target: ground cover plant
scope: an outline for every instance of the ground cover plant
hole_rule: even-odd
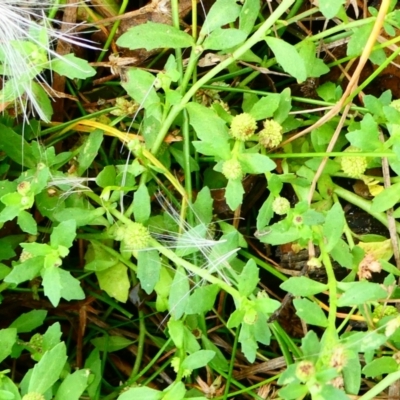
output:
[[[0,363],[0,399],[48,400],[101,399],[308,399],[393,398],[398,397],[400,329],[398,278],[400,274],[399,231],[400,114],[398,56],[400,13],[396,2],[283,0],[262,2],[258,0],[156,1],[138,3],[125,0],[41,2],[4,0],[0,5],[0,174]]]

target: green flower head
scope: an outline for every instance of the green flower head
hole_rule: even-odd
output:
[[[256,121],[254,117],[247,113],[244,113],[234,116],[231,123],[230,133],[234,138],[238,140],[245,141],[249,139],[254,133],[257,127]]]
[[[225,161],[222,166],[222,172],[225,177],[229,180],[243,179],[243,173],[242,168],[240,162],[236,159],[232,158],[232,159]]]
[[[271,149],[277,147],[281,143],[282,139],[282,126],[274,120],[265,120],[263,124],[264,128],[259,133],[259,143],[267,149]]]
[[[340,161],[343,172],[350,177],[355,178],[360,178],[364,173],[367,168],[368,163],[366,157],[362,156],[354,156],[346,157],[342,157]],[[353,153],[361,152],[361,150],[355,147],[351,146],[344,151],[348,153],[350,152]]]

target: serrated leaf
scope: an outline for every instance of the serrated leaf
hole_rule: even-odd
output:
[[[28,259],[22,263],[13,266],[12,271],[8,274],[4,280],[4,282],[12,283],[17,285],[25,281],[31,280],[38,276],[40,271],[43,267],[44,263],[44,256],[34,257]]]
[[[366,114],[361,122],[361,129],[350,132],[345,135],[351,144],[352,145],[364,151],[372,151],[370,152],[378,151],[382,146],[382,145],[379,139],[379,131],[378,126],[374,118],[371,114]]]
[[[32,235],[36,235],[37,233],[37,224],[31,213],[30,213],[23,210],[19,212],[17,222],[20,227],[22,231],[28,233]]]
[[[61,222],[58,226],[54,228],[50,238],[51,245],[54,249],[58,249],[59,246],[63,246],[67,248],[71,247],[76,235],[76,225],[75,220],[71,219],[66,221]]]
[[[204,36],[209,34],[217,28],[219,28],[236,20],[240,14],[241,8],[235,0],[216,0],[209,11],[201,29],[200,36]]]
[[[125,264],[120,262],[107,269],[101,271],[97,271],[96,275],[98,279],[100,287],[103,290],[111,297],[115,298],[115,299],[124,303],[127,301],[129,293],[130,283],[127,268]]]
[[[345,219],[344,212],[340,204],[341,203],[335,203],[331,209],[327,213],[323,227],[323,234],[326,241],[326,251],[329,252],[336,246],[340,239],[342,235],[345,224]]]
[[[252,364],[255,360],[258,346],[254,336],[253,330],[253,326],[247,324],[243,324],[240,331],[239,337],[239,341],[241,344],[241,349],[247,360]]]
[[[322,292],[328,288],[328,285],[313,280],[306,277],[291,277],[280,285],[280,288],[288,292],[289,292],[295,296],[311,296]]]
[[[58,380],[67,360],[66,349],[65,343],[61,342],[52,349],[46,352],[40,360],[34,367],[29,381],[28,392],[34,392],[42,394],[52,387],[54,383]]]
[[[249,112],[256,120],[260,120],[272,117],[274,113],[278,108],[281,98],[280,94],[273,93],[263,97],[255,103]]]
[[[32,310],[32,311],[25,313],[21,315],[11,323],[9,327],[17,329],[18,333],[23,333],[30,332],[38,327],[42,325],[47,315],[47,310]]]
[[[58,58],[51,61],[50,67],[51,71],[57,72],[60,76],[65,76],[70,79],[85,79],[93,76],[96,74],[96,70],[92,67],[89,64],[86,60],[77,57],[71,53]]]
[[[268,37],[264,39],[273,52],[275,56],[277,61],[282,67],[285,72],[296,78],[298,82],[304,82],[307,78],[307,72],[305,64],[303,60],[294,46],[280,39],[273,37]]]
[[[298,50],[300,55],[304,62],[306,69],[307,73],[307,77],[312,77],[316,78],[320,76],[329,72],[330,70],[328,66],[324,64],[322,60],[316,57],[316,47],[314,43],[310,40],[303,40],[299,45]]]
[[[246,297],[253,293],[259,281],[259,269],[256,264],[254,260],[250,259],[246,264],[243,269],[239,277],[238,282],[238,290],[241,295]]]
[[[77,173],[80,177],[92,164],[97,155],[103,140],[103,131],[97,129],[90,133],[85,142],[78,156],[78,166]]]
[[[145,251],[139,251],[137,259],[137,276],[140,282],[142,288],[147,294],[151,294],[160,278],[161,264],[161,260],[158,251],[152,249]]]
[[[347,46],[347,56],[357,56],[361,54],[364,49],[368,39],[374,26],[374,22],[369,23],[353,29],[353,33],[350,38],[350,40]]]
[[[246,38],[247,34],[237,29],[233,29],[227,28],[228,29],[217,28],[206,38],[203,44],[204,50],[222,50],[232,48],[242,43]]]
[[[359,282],[343,283],[338,284],[339,288],[345,291],[342,295],[338,300],[338,307],[359,305],[367,302],[368,301],[375,301],[386,298],[387,292],[381,287],[375,283],[364,281]]]
[[[315,303],[307,299],[294,299],[293,303],[296,309],[296,314],[308,324],[324,327],[328,326],[328,321],[326,316],[320,307]]]
[[[192,295],[190,296],[185,310],[186,314],[201,314],[210,311],[214,305],[216,297],[219,291],[219,287],[214,284],[209,284],[211,285],[201,286],[195,289]]]
[[[190,47],[194,45],[194,40],[190,35],[170,25],[151,22],[146,22],[148,23],[138,25],[131,28],[116,40],[118,46],[129,48],[131,50],[144,48],[148,51],[161,48],[170,48],[174,49]]]

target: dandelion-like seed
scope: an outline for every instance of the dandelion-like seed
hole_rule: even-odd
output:
[[[26,110],[26,100],[28,100],[34,113],[42,120],[48,121],[48,116],[44,110],[39,97],[40,86],[49,87],[41,75],[44,68],[49,65],[51,57],[61,58],[53,49],[53,43],[59,39],[71,43],[78,43],[87,47],[91,47],[89,44],[77,39],[72,32],[77,24],[72,24],[69,30],[61,32],[51,27],[52,20],[46,18],[45,11],[54,6],[54,2],[50,0],[45,1],[35,0],[1,0],[0,5],[0,68],[2,72],[2,88],[0,92],[0,110],[3,111],[10,104],[14,104],[16,109],[20,108],[26,121],[28,117]],[[76,65],[72,63],[71,67]]]

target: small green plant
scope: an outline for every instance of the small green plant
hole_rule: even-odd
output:
[[[371,400],[398,378],[399,314],[389,303],[400,296],[395,283],[400,271],[391,263],[400,212],[391,209],[399,202],[399,106],[389,93],[363,96],[362,108],[349,105],[358,92],[351,84],[346,90],[329,81],[316,88],[318,99],[294,98],[289,87],[267,92],[251,88],[259,74],[273,71],[291,82],[323,77],[330,69],[317,54],[318,45],[349,35],[348,57],[360,56],[387,65],[392,61],[375,42],[378,28],[383,26],[389,34],[399,27],[399,13],[385,0],[370,18],[349,21],[343,2],[319,1],[319,6],[300,14],[301,1],[283,0],[267,13],[258,0],[216,0],[198,31],[195,9],[192,35],[180,29],[178,1],[171,1],[172,25],[151,22],[134,26],[119,37],[116,44],[131,50],[168,48],[174,51],[162,57],[163,70],[127,68],[115,92],[115,106],[54,126],[40,125],[24,114],[25,126],[10,117],[12,107],[24,106],[27,97],[43,122],[51,119],[51,108],[41,75],[48,70],[78,81],[94,75],[94,69],[74,56],[56,57],[50,46],[55,34],[46,21],[22,20],[27,10],[5,1],[15,31],[0,42],[0,64],[4,82],[0,95],[5,114],[0,123],[0,224],[13,226],[19,233],[0,239],[0,289],[4,301],[9,293],[31,293],[35,299],[49,299],[49,309],[72,303],[79,312],[80,345],[67,347],[73,336],[63,342],[60,322],[50,323],[45,310],[34,310],[15,319],[8,328],[0,329],[0,362],[28,352],[33,363],[20,382],[14,382],[8,368],[0,372],[0,391],[4,398],[73,400],[85,396],[91,399],[200,400],[217,393],[222,400],[245,393],[259,399],[254,387],[246,387],[233,374],[237,352],[250,364],[282,355],[287,367],[261,383],[278,382],[280,399],[347,399],[349,395]],[[312,275],[287,277],[249,251],[244,232],[268,246],[286,246],[296,251],[308,249],[307,269],[325,269],[326,281],[312,280]],[[291,295],[296,313],[309,328],[300,342],[291,338],[276,319],[280,305],[262,286],[271,274],[283,281],[280,287]],[[214,215],[219,193],[223,192],[224,212],[237,217],[246,204],[247,178],[259,175],[266,179],[266,193],[259,208],[247,217],[256,227]],[[380,236],[353,232],[346,218],[344,202],[353,204],[388,227],[386,211],[390,210],[392,241]],[[288,26],[316,14],[342,22],[298,41],[287,40]],[[128,349],[136,355],[130,372],[121,374],[112,353]],[[371,199],[362,198],[341,185],[343,180],[361,179],[371,190]],[[200,376],[206,368],[225,384],[206,393]],[[85,132],[68,149],[57,146],[59,141],[78,132]],[[371,178],[367,168],[386,168],[394,174]],[[308,103],[331,109],[319,117],[303,106]],[[365,323],[365,330],[345,330],[351,318]],[[373,273],[384,271],[386,276],[380,284],[370,281]],[[225,338],[216,345],[213,340],[215,331]],[[339,268],[346,276],[340,280],[334,268]],[[103,305],[97,310],[89,305],[95,301]],[[112,370],[115,380],[107,375],[108,364]],[[83,243],[78,257],[76,242]],[[373,383],[363,387],[363,378]],[[73,372],[75,353],[78,368]],[[125,306],[129,299],[136,307]],[[193,388],[195,378],[201,385]]]

